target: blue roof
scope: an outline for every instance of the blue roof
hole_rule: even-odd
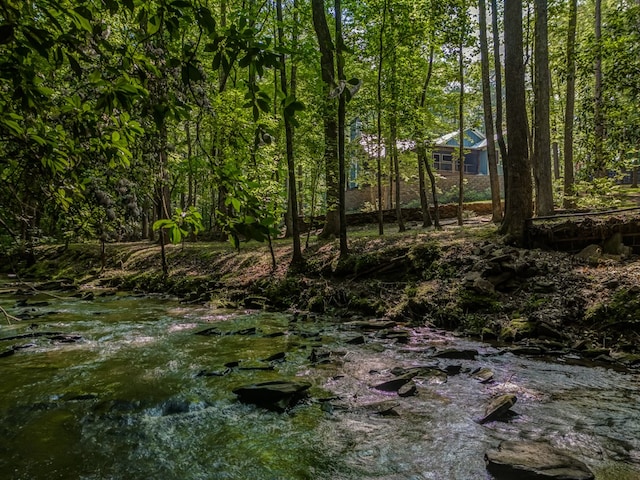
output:
[[[464,131],[464,147],[471,149],[482,149],[486,148],[486,139],[484,134],[476,129],[469,128]],[[459,132],[455,131],[442,136],[433,141],[435,146],[459,147]]]

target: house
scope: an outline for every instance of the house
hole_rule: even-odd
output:
[[[470,175],[489,175],[488,163],[487,144],[485,134],[475,129],[469,128],[464,131],[464,148],[465,152],[464,173]],[[455,131],[435,139],[427,146],[432,152],[434,170],[445,176],[459,171],[459,165],[457,159],[459,151],[459,132]],[[368,158],[377,158],[377,138],[373,135],[360,134],[358,141]],[[415,151],[415,142],[411,140],[397,140],[397,148],[399,152]],[[386,145],[382,142],[380,154],[381,158],[386,158]],[[359,166],[354,169],[352,165],[352,182],[355,178],[353,174],[357,174]]]
[[[464,174],[475,175],[489,175],[487,145],[486,136],[475,129],[469,128],[464,131],[463,142],[465,152],[464,169]],[[457,131],[441,136],[433,141],[432,148],[433,163],[435,170],[444,175],[451,173],[459,172],[459,164],[457,160],[460,145],[459,140],[459,132]]]
[[[371,184],[376,182],[371,174],[378,156],[378,136],[351,131],[350,166],[348,179],[347,206],[348,211],[361,211],[377,203],[377,188]],[[477,200],[490,199],[490,183],[488,163],[487,144],[484,134],[476,129],[469,128],[464,131],[464,154],[465,198]],[[439,202],[447,202],[457,196],[459,165],[457,159],[459,152],[459,132],[455,131],[442,136],[427,143],[427,151],[431,154],[437,185]],[[417,178],[417,165],[411,162],[406,165],[415,165],[415,172],[407,178],[401,178],[400,185],[401,204],[405,206],[419,204],[420,199],[419,184]],[[395,186],[388,183],[388,177],[384,177],[382,188],[386,208],[391,208]],[[411,140],[400,140],[396,143],[399,154],[411,154],[415,157],[415,142]],[[387,146],[383,140],[380,145],[379,157],[386,163]],[[499,164],[498,169],[500,183],[502,188],[502,169]]]

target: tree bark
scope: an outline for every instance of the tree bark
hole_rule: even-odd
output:
[[[492,221],[498,224],[502,219],[502,210],[500,194],[500,186],[497,167],[497,154],[494,134],[489,67],[489,57],[487,37],[486,4],[486,0],[479,0],[479,25],[481,64],[482,85],[483,91],[483,107],[485,131],[486,135],[488,159],[492,204]]]
[[[551,215],[554,209],[551,163],[550,114],[550,81],[548,49],[547,0],[535,0],[535,59],[534,92],[535,96],[534,125],[534,144],[533,167],[535,181],[536,199],[535,206],[537,216]]]
[[[557,141],[553,141],[552,144],[553,171],[554,173],[554,180],[558,180],[561,178],[560,169],[560,158],[559,145]]]
[[[574,112],[575,108],[575,75],[576,69],[575,48],[575,44],[577,20],[577,0],[570,0],[569,7],[569,18],[567,40],[567,70],[566,99],[564,121],[564,150],[563,154],[564,162],[564,191],[563,208],[571,208],[575,205],[572,199],[574,194],[574,172],[573,149]]]
[[[348,254],[346,219],[346,172],[345,149],[345,128],[346,106],[346,78],[344,72],[344,42],[342,32],[342,13],[341,0],[335,0],[334,4],[336,15],[335,23],[337,48],[336,52],[337,60],[337,74],[342,90],[340,93],[338,111],[338,157],[339,179],[339,222],[340,224],[339,231],[340,258],[345,258]]]
[[[532,192],[531,169],[529,157],[527,140],[528,134],[525,91],[523,55],[522,18],[522,0],[505,0],[504,22],[505,28],[505,72],[507,131],[509,132],[508,143],[507,168],[509,172],[505,214],[501,228],[502,232],[519,244],[525,244],[525,223],[532,213]]]
[[[383,14],[379,37],[377,84],[377,149],[376,153],[377,165],[377,191],[378,213],[378,225],[379,235],[384,235],[382,176],[382,164],[381,160],[382,140],[382,78],[384,38],[384,32],[386,24],[386,19],[388,7],[388,0],[384,0]]]
[[[506,163],[507,153],[507,149],[503,131],[503,104],[502,71],[500,45],[500,40],[498,14],[497,0],[491,0],[492,10],[492,27],[493,45],[494,61],[496,106],[495,131],[503,166],[505,201],[506,203],[507,187],[507,167]]]
[[[602,57],[601,34],[602,23],[601,18],[601,0],[595,0],[595,24],[594,26],[596,51],[594,65],[595,86],[594,91],[594,125],[595,129],[594,146],[594,176],[601,178],[606,177],[606,171],[603,147],[604,135],[604,121],[602,111],[602,105],[603,101],[602,94]]]
[[[399,232],[405,232],[405,224],[402,216],[401,201],[401,180],[399,168],[399,158],[397,145],[398,139],[398,128],[397,124],[398,120],[398,99],[397,76],[397,54],[394,48],[391,54],[391,77],[390,81],[391,95],[390,134],[390,147],[389,152],[391,156],[393,166],[395,190],[395,206],[398,228]],[[396,44],[395,18],[392,8],[389,13],[391,13],[390,22],[394,29],[392,36],[392,44]]]
[[[322,231],[319,235],[320,238],[328,238],[332,236],[339,236],[340,232],[339,192],[340,188],[339,180],[338,139],[337,110],[337,102],[331,97],[331,93],[336,86],[335,79],[334,47],[326,18],[324,0],[312,0],[313,23],[317,38],[321,55],[321,74],[324,85],[324,94],[323,117],[325,144],[324,160],[325,164],[325,178],[327,193],[327,209],[325,223]]]
[[[425,154],[425,168],[430,181],[431,189],[432,196],[434,205],[434,226],[436,230],[440,230],[441,226],[439,220],[439,202],[437,196],[437,190],[436,181],[435,177],[431,168],[431,163],[429,158]]]
[[[457,219],[459,227],[463,225],[464,180],[464,165],[465,161],[464,150],[464,47],[465,23],[463,19],[460,34],[458,71],[460,87],[458,116],[459,128],[459,159],[458,198]],[[464,17],[466,20],[466,12],[462,12]]]
[[[422,215],[423,224],[423,228],[431,227],[433,223],[430,212],[428,198],[426,190],[425,166],[426,158],[426,149],[422,141],[416,145],[416,149],[418,166],[419,186],[419,190]]]
[[[432,227],[433,221],[430,212],[427,192],[426,187],[425,171],[429,161],[426,150],[424,135],[424,126],[421,121],[415,136],[418,165],[420,196],[423,221],[423,227]],[[427,93],[433,71],[434,49],[433,42],[430,47],[429,60],[428,67],[420,98],[418,103],[420,111],[424,109],[426,104]]]
[[[304,260],[301,252],[300,231],[298,210],[295,167],[294,148],[293,142],[294,130],[290,116],[285,113],[283,116],[285,128],[288,181],[288,192],[289,206],[291,213],[291,220],[293,243],[293,248],[291,266],[296,268],[303,264]],[[285,53],[280,53],[280,77],[281,89],[286,100],[288,97],[288,90],[286,70],[286,62]],[[284,47],[283,15],[282,10],[282,0],[277,0],[276,5],[276,12],[278,24],[278,41],[281,47]],[[293,100],[295,100],[295,92],[292,91]]]

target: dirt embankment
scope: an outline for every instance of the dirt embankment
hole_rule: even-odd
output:
[[[466,334],[518,345],[533,354],[571,348],[584,357],[612,363],[640,364],[640,260],[637,256],[582,257],[566,253],[519,249],[501,244],[492,226],[483,224],[474,228],[451,228],[439,233],[417,229],[401,234],[392,234],[382,237],[353,232],[350,241],[351,256],[339,261],[337,241],[312,243],[305,251],[306,266],[294,273],[289,268],[291,249],[287,240],[275,243],[277,268],[273,271],[267,247],[253,243],[243,245],[238,253],[218,243],[194,243],[169,248],[170,275],[166,278],[161,275],[159,247],[148,243],[114,244],[106,249],[107,266],[102,270],[99,244],[81,244],[64,247],[43,247],[37,251],[38,262],[28,269],[21,269],[18,261],[0,258],[0,267],[6,273],[17,273],[22,281],[55,281],[85,289],[104,287],[177,295],[186,302],[210,303],[216,306],[292,310],[311,315],[322,314],[351,319],[355,317],[384,317],[413,324],[428,324]]]

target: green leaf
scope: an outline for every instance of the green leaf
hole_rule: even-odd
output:
[[[147,23],[147,32],[149,35],[153,35],[159,31],[161,24],[161,18],[157,15],[155,15],[150,18],[149,19]]]
[[[24,132],[24,128],[15,121],[14,120],[6,119],[0,119],[0,123],[4,124],[15,136],[21,136]]]
[[[270,103],[261,98],[257,98],[256,102],[261,110],[266,113],[269,113],[271,109]]]
[[[216,23],[209,9],[205,7],[200,7],[198,11],[198,20],[199,24],[203,26],[209,34],[214,33],[216,28]]]
[[[79,63],[76,59],[75,57],[70,54],[67,53],[67,57],[71,68],[76,75],[79,79],[82,75],[82,69]]]
[[[117,131],[113,131],[111,135],[111,141],[115,143],[119,142],[121,138],[121,136],[119,132]]]
[[[46,44],[48,40],[42,37],[42,31],[38,29],[34,28],[26,28],[22,31],[29,44],[34,50],[44,58],[48,60],[48,48]]]
[[[79,28],[91,33],[93,32],[91,21],[92,17],[90,11],[85,7],[80,6],[69,12],[72,18],[73,23]]]
[[[152,229],[155,231],[166,228],[170,228],[174,226],[175,222],[171,219],[160,219],[153,223]]]
[[[212,62],[212,69],[215,70],[219,70],[221,63],[222,54],[223,53],[219,52],[215,54],[213,59]]]
[[[47,142],[46,141],[45,139],[38,135],[34,134],[30,134],[29,136],[31,140],[35,141],[35,142],[41,146],[45,146]]]
[[[90,83],[95,84],[102,82],[102,78],[101,73],[99,70],[95,70],[90,74],[88,80],[89,78]]]
[[[175,244],[180,242],[182,239],[182,234],[180,229],[177,226],[170,229],[169,232],[170,241]]]

